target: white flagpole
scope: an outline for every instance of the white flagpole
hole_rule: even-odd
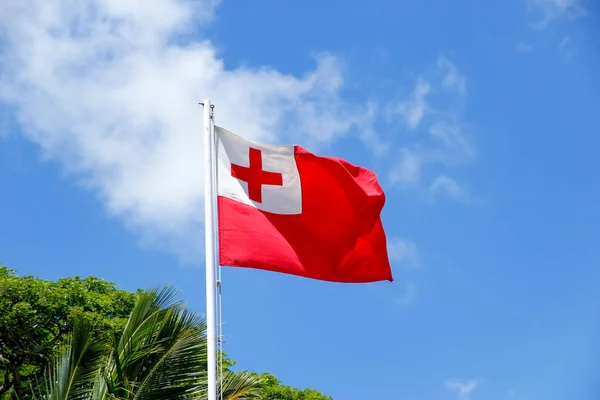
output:
[[[216,263],[215,250],[215,198],[216,198],[214,177],[216,179],[215,168],[215,147],[214,124],[211,104],[210,100],[206,99],[203,104],[203,108],[205,160],[204,170],[205,188],[205,251],[206,259],[205,263],[206,273],[206,297],[207,351],[208,368],[207,373],[208,394],[207,400],[217,400],[216,335],[215,285],[216,287],[215,274]]]

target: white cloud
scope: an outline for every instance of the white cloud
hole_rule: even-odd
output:
[[[461,121],[460,114],[455,105],[463,102],[466,96],[467,79],[450,60],[444,57],[438,57],[435,74],[440,80],[418,78],[415,89],[408,100],[399,103],[395,108],[404,118],[409,128],[414,129],[421,126],[416,136],[411,135],[409,143],[400,149],[396,161],[389,174],[389,182],[401,188],[420,188],[431,198],[440,195],[465,203],[471,203],[471,197],[466,189],[450,178],[446,177],[446,169],[471,161],[475,158],[476,152],[465,132],[464,122]],[[451,97],[450,104],[447,99],[436,99],[433,95],[440,92],[436,88],[445,89]],[[428,186],[423,184],[432,172],[436,176]],[[429,115],[427,121],[422,121],[425,114]],[[430,82],[437,82],[435,86]],[[444,168],[441,172],[438,167]]]
[[[517,52],[521,53],[522,54],[527,54],[533,52],[534,49],[532,45],[526,42],[522,41],[521,41],[517,43],[515,49],[516,47]]]
[[[405,271],[415,269],[419,267],[419,253],[418,248],[415,242],[408,239],[397,237],[389,237],[387,244],[388,255],[393,269],[397,271],[395,274],[397,275],[398,271]],[[417,293],[417,286],[413,281],[404,282],[403,291],[399,296],[395,291],[393,297],[394,302],[401,307],[407,307],[413,304],[416,299]],[[404,281],[403,277],[398,278],[401,282]]]
[[[470,400],[472,392],[481,385],[481,379],[450,379],[445,381],[445,385],[447,389],[456,392],[458,400]]]
[[[399,160],[394,167],[390,175],[390,181],[392,184],[407,183],[417,183],[420,177],[421,161],[416,153],[406,148],[400,150]]]
[[[440,162],[449,165],[454,165],[463,163],[472,160],[475,156],[475,150],[463,131],[463,127],[458,123],[444,120],[441,120],[432,124],[428,130],[429,136],[435,140],[440,146],[436,150],[431,152],[430,160]]]
[[[390,147],[388,143],[381,140],[378,135],[374,127],[374,123],[379,115],[378,114],[377,103],[369,102],[366,108],[366,114],[363,115],[363,119],[358,126],[360,127],[359,132],[360,138],[365,145],[377,156],[383,156],[389,151]]]
[[[417,289],[416,285],[412,282],[407,282],[404,286],[404,293],[397,298],[397,304],[401,307],[407,307],[411,305],[416,301],[417,293]]]
[[[541,19],[533,25],[537,28],[543,28],[545,27],[554,20],[562,18],[577,18],[585,15],[586,11],[581,2],[581,0],[523,0],[530,11],[541,16]]]
[[[472,203],[473,200],[469,193],[467,189],[463,187],[457,182],[453,179],[443,175],[442,175],[435,178],[430,185],[429,189],[432,197],[434,197],[442,195],[463,203]]]
[[[456,91],[461,94],[465,94],[466,90],[467,81],[466,76],[460,73],[455,65],[451,61],[444,57],[440,57],[437,64],[440,71],[443,75],[442,82],[442,87],[448,90],[452,90]]]
[[[325,54],[318,57],[315,69],[301,76],[285,75],[269,67],[226,69],[210,41],[191,39],[199,25],[211,20],[217,0],[185,0],[99,0],[93,3],[74,0],[7,0],[0,7],[0,101],[15,105],[24,134],[43,148],[45,157],[59,162],[102,199],[110,213],[122,218],[149,240],[174,249],[186,259],[197,259],[202,247],[203,156],[202,111],[197,102],[208,97],[216,104],[216,122],[253,140],[270,141],[292,140],[312,132],[311,140],[317,142],[329,141],[359,123],[368,123],[372,116],[362,111],[366,107],[344,103],[338,92],[344,83],[336,57]],[[286,131],[285,139],[276,133]]]
[[[563,60],[567,62],[571,61],[578,54],[578,49],[582,46],[580,46],[575,43],[576,41],[573,35],[567,35],[563,37],[558,45],[558,51]]]
[[[568,35],[564,37],[563,38],[559,44],[559,49],[562,51],[564,51],[569,45],[572,41],[572,37],[569,35]]]
[[[410,99],[397,104],[393,111],[394,114],[397,114],[402,116],[407,127],[412,130],[417,128],[420,124],[425,115],[429,112],[429,108],[426,99],[431,90],[431,86],[429,82],[419,78],[411,95]]]
[[[416,267],[419,265],[418,250],[417,246],[414,241],[407,239],[396,237],[390,237],[387,244],[389,258],[393,265],[396,265],[404,269],[411,269]]]
[[[0,103],[0,140],[7,139],[10,135],[11,119],[11,115],[8,108],[3,106]]]

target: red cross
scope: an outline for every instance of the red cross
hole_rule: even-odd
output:
[[[244,181],[248,183],[248,195],[250,199],[258,203],[262,203],[262,185],[266,185],[283,186],[282,174],[273,172],[264,171],[262,167],[262,154],[261,150],[253,148],[249,148],[249,167],[232,164],[231,167],[231,175],[241,181]]]

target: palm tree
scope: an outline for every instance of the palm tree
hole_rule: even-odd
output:
[[[185,400],[206,399],[206,370],[207,364],[206,325],[203,318],[185,308],[182,302],[177,299],[175,290],[170,287],[165,287],[139,294],[122,334],[112,340],[92,340],[90,324],[81,317],[74,316],[74,330],[62,352],[49,366],[43,385],[37,388],[39,400],[106,400],[110,399],[129,400],[180,399]],[[258,378],[246,372],[234,373],[226,370],[218,386],[224,400],[257,398]]]

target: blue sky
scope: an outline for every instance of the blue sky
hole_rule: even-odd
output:
[[[207,96],[215,102],[217,123],[252,140],[281,143],[296,142],[319,154],[339,156],[377,171],[388,200],[383,215],[395,277],[394,283],[342,285],[246,269],[224,269],[225,350],[244,368],[272,372],[289,385],[316,388],[338,399],[474,400],[597,399],[600,394],[600,297],[600,209],[599,162],[600,46],[598,4],[582,0],[461,1],[363,2],[196,1],[162,0],[139,6],[138,1],[99,1],[83,4],[67,0],[44,0],[33,6],[8,1],[0,15],[0,262],[20,273],[55,279],[64,276],[100,276],[130,290],[171,282],[179,287],[191,308],[204,312],[201,110],[195,104]]]

